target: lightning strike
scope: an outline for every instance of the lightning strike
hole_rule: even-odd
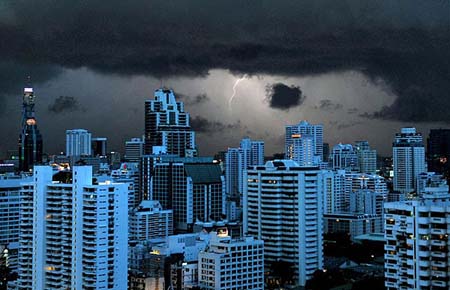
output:
[[[230,98],[229,97],[228,105],[230,110],[232,110],[232,102],[236,94],[236,89],[239,83],[245,79],[246,79],[247,75],[244,75],[244,76],[236,80],[233,86],[233,92]]]

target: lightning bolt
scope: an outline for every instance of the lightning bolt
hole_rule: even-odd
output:
[[[235,81],[235,82],[232,89],[233,91],[233,92],[230,98],[229,97],[228,105],[230,110],[232,110],[232,102],[236,94],[236,89],[239,83],[244,80],[246,79],[247,75],[245,75],[243,76]]]

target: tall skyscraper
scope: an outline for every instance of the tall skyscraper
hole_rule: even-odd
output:
[[[250,138],[245,138],[241,140],[239,148],[228,148],[228,150],[225,154],[225,163],[226,185],[227,194],[231,196],[241,194],[243,193],[243,173],[249,166],[264,165],[264,141],[251,140]]]
[[[323,125],[320,124],[316,125],[310,124],[306,121],[302,121],[296,125],[287,125],[285,128],[286,132],[285,139],[285,158],[296,161],[301,166],[317,166],[322,162],[323,150]]]
[[[188,113],[184,111],[184,106],[183,102],[177,102],[173,90],[165,89],[159,89],[155,91],[154,99],[145,101],[145,154],[153,154],[153,146],[165,146],[168,154],[175,154],[181,157],[191,157],[196,155],[195,133],[190,129],[190,117]]]
[[[240,143],[240,147],[243,151],[244,157],[243,161],[245,162],[244,167],[246,170],[246,167],[256,165],[263,165],[264,163],[264,141],[256,140],[251,140],[249,137],[242,139]]]
[[[385,265],[385,287],[390,290],[399,289],[411,290],[416,289],[450,289],[449,271],[450,263],[450,257],[449,253],[450,241],[448,236],[450,227],[450,199],[445,181],[439,185],[431,185],[423,190],[428,193],[414,200],[386,203],[384,207],[385,235],[385,253],[384,257]]]
[[[241,148],[229,148],[225,154],[225,165],[226,163],[225,169],[226,191],[227,195],[232,196],[238,196],[242,191],[243,185],[242,181],[243,167],[244,160],[243,159],[243,153]]]
[[[31,181],[31,177],[21,178],[21,176],[13,175],[0,175],[0,247],[7,247],[8,251],[8,261],[9,267],[12,271],[17,272],[18,260],[19,236],[19,230],[18,225],[21,221],[19,217],[21,183]]]
[[[91,156],[92,150],[92,143],[91,145],[92,138],[92,134],[88,131],[84,129],[74,129],[72,130],[66,130],[66,156],[70,157],[75,156]]]
[[[356,152],[358,158],[359,172],[364,173],[370,174],[374,174],[376,173],[377,165],[377,151],[370,148],[368,141],[356,141],[355,144],[354,148]]]
[[[163,209],[173,209],[174,230],[180,232],[192,232],[195,221],[200,221],[221,220],[224,213],[225,189],[225,182],[219,165],[213,162],[212,158],[204,157],[185,158],[175,157],[166,157],[162,156],[152,165],[154,167],[151,178],[151,193],[150,200],[159,200]]]
[[[359,171],[358,161],[358,157],[356,152],[351,144],[341,144],[341,143],[334,146],[332,151],[330,154],[329,159],[330,167],[335,170],[343,169],[347,171],[355,171],[355,172]]]
[[[400,133],[396,133],[393,145],[393,165],[394,169],[393,186],[394,190],[403,193],[409,193],[414,191],[416,186],[416,179],[419,174],[426,171],[425,166],[425,150],[421,133],[417,133],[415,128],[402,128]]]
[[[23,184],[21,195],[20,226],[19,270],[18,289],[49,289],[112,289],[121,290],[127,288],[127,264],[128,229],[128,185],[109,182],[93,184],[92,168],[88,166],[75,166],[72,172],[60,172],[54,176],[51,166],[35,166],[32,182]]]
[[[316,167],[301,167],[295,162],[291,160],[277,160],[267,162],[265,166],[256,166],[248,170],[245,176],[244,197],[244,233],[264,241],[264,252],[265,268],[269,270],[273,263],[279,261],[290,263],[295,273],[294,279],[300,285],[304,286],[307,280],[311,278],[314,272],[323,267],[323,209],[322,200],[324,192],[323,172]]]
[[[36,125],[35,110],[35,98],[33,88],[29,87],[24,88],[22,111],[22,129],[19,138],[19,171],[28,171],[32,170],[33,165],[38,164],[42,162],[42,154],[43,146],[42,137]]]

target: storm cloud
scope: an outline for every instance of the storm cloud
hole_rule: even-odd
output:
[[[17,75],[11,82],[0,82],[2,92],[10,91],[11,85],[21,86],[28,73],[20,68],[32,66],[43,73],[32,73],[41,81],[49,80],[57,73],[54,68],[76,68],[85,67],[98,72],[123,75],[149,75],[157,77],[178,76],[203,76],[213,68],[227,69],[236,74],[273,74],[289,76],[311,75],[335,71],[356,70],[364,73],[375,82],[381,78],[397,98],[392,105],[366,115],[372,118],[421,122],[436,121],[450,121],[450,116],[445,109],[449,107],[450,75],[450,36],[448,32],[450,1],[424,0],[397,1],[385,0],[364,1],[356,0],[337,1],[331,0],[297,1],[279,0],[222,1],[138,0],[125,1],[111,0],[107,5],[102,1],[5,0],[0,17],[0,48],[1,57],[16,65],[13,73],[0,65],[0,76]],[[281,104],[279,108],[288,108],[291,103]]]
[[[327,99],[323,99],[325,100],[320,100],[319,105],[314,108],[326,111],[333,111],[338,110],[343,108],[343,105],[338,103],[332,102],[334,101]]]
[[[282,83],[277,83],[275,84],[267,85],[266,90],[267,96],[266,96],[270,106],[275,109],[285,110],[289,110],[290,108],[298,106],[302,104],[305,98],[303,95],[301,90],[299,86],[289,86]]]
[[[54,113],[58,113],[71,112],[84,110],[79,103],[77,99],[71,96],[59,96],[59,97],[55,99],[53,103],[48,106],[48,111]]]
[[[225,124],[221,122],[217,121],[211,121],[203,117],[199,116],[193,118],[191,118],[190,121],[191,128],[195,131],[199,133],[223,133],[224,130],[234,130],[238,128],[240,128],[240,123],[239,121],[233,124]]]
[[[175,92],[176,97],[185,103],[187,105],[198,105],[206,102],[210,100],[210,98],[206,95],[208,94],[201,94],[194,96],[190,96],[183,94]]]

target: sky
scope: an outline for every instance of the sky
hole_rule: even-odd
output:
[[[244,136],[265,141],[267,155],[283,151],[284,126],[304,120],[324,125],[324,140],[332,145],[366,139],[382,155],[390,155],[393,136],[404,126],[414,126],[427,137],[430,128],[447,128],[450,122],[450,2],[442,0],[374,0],[370,1],[350,0],[337,1],[331,0],[290,1],[284,0],[206,1],[157,0],[104,1],[2,0],[0,4],[0,132],[0,157],[9,149],[16,149],[20,129],[22,92],[29,75],[35,89],[37,122],[44,139],[44,151],[53,154],[65,149],[65,129],[88,128],[96,137],[108,137],[108,150],[123,150],[125,140],[143,135],[145,103],[161,85],[173,89],[191,116],[192,127],[196,130],[200,155],[210,155],[237,145]]]

